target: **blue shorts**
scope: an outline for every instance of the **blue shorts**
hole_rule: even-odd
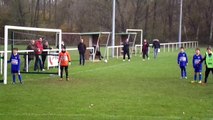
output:
[[[194,72],[197,72],[195,73],[200,72],[198,73],[202,72],[202,68],[194,68]]]
[[[15,73],[20,73],[19,70],[13,70],[10,72]]]

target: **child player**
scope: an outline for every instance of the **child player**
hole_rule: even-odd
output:
[[[21,63],[20,58],[18,52],[18,48],[13,48],[13,51],[9,60],[8,59],[8,63],[11,63],[11,70],[13,82],[13,84],[16,84],[16,74],[18,74],[18,77],[21,84],[22,84],[22,78],[20,72],[20,67]]]
[[[183,79],[187,79],[186,67],[188,64],[188,59],[187,55],[184,51],[184,47],[182,47],[181,46],[180,51],[178,55],[177,61],[181,70],[181,78]]]
[[[63,69],[65,69],[66,77],[67,82],[69,79],[68,74],[68,70],[69,62],[71,62],[71,58],[69,53],[67,52],[65,47],[62,47],[62,50],[59,54],[59,58],[60,68],[61,74],[60,72],[61,77],[60,80],[63,80]]]
[[[202,55],[200,53],[200,49],[198,48],[194,51],[196,52],[194,56],[193,57],[192,64],[193,62],[194,72],[195,72],[194,75],[194,80],[190,82],[192,83],[196,82],[197,78],[197,75],[199,75],[199,82],[197,83],[202,83],[201,79],[202,81],[202,72],[201,74],[202,70],[202,64],[199,63],[202,61]]]

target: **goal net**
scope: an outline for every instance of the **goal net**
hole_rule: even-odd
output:
[[[75,58],[78,59],[79,59],[78,51],[77,47],[81,39],[83,39],[85,44],[87,48],[85,55],[85,59],[88,60],[95,62],[93,61],[99,61],[101,59],[105,59],[106,57],[106,49],[108,45],[111,33],[109,32],[95,32],[77,33],[66,32],[62,33],[62,40],[70,45],[70,48],[72,48],[76,50]]]
[[[33,52],[35,52],[32,50],[26,50],[26,46],[31,40],[35,39],[35,40],[39,38],[40,37],[45,37],[49,35],[58,35],[58,44],[61,44],[62,37],[62,33],[61,29],[54,29],[42,28],[28,27],[14,26],[6,25],[4,29],[4,74],[3,78],[4,84],[7,84],[7,79],[8,65],[7,60],[12,51],[12,47],[13,49],[14,47],[19,49],[19,53],[22,54],[26,55],[26,57],[28,57],[28,53]],[[51,51],[61,51],[61,47],[60,45],[58,49],[52,49]],[[57,73],[60,74],[60,68],[58,67]],[[49,52],[50,52],[50,50],[45,50]],[[39,35],[42,34],[44,35]],[[57,42],[52,42],[55,43]],[[46,37],[45,39],[47,39]],[[24,63],[23,61],[22,63]],[[47,34],[44,34],[45,33]],[[12,37],[9,37],[10,36]],[[51,45],[51,42],[50,43]]]
[[[141,29],[126,29],[126,31],[127,33],[132,32],[136,32],[137,34],[137,39],[135,41],[135,47],[134,45],[135,49],[135,56],[137,53],[141,53],[142,51],[143,35],[143,30]]]
[[[108,59],[113,56],[117,57],[118,59],[122,54],[123,56],[123,43],[128,39],[130,54],[131,56],[135,51],[135,42],[137,37],[137,33],[133,32],[126,32],[122,33],[116,33],[115,36],[116,34],[115,39],[116,37],[115,42],[115,46],[108,46],[107,49],[107,59]],[[112,52],[113,50],[114,52],[114,53]]]

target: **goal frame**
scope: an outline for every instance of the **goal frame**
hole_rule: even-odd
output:
[[[142,52],[142,48],[143,40],[143,29],[126,29],[127,34],[129,32],[140,32],[141,36],[141,40],[140,38],[141,43],[140,44],[141,48],[141,52]],[[136,52],[135,50],[135,54],[136,56]],[[135,45],[137,45],[136,43]]]
[[[128,40],[131,36],[132,35],[134,35],[132,43],[134,44],[131,46],[130,47],[131,50],[130,55],[132,56],[134,48],[135,48],[135,42],[137,37],[137,33],[135,32],[127,32],[121,33],[123,32],[119,33],[115,33],[116,37],[117,36],[119,35],[121,38],[121,35],[127,35],[128,37],[127,36]],[[113,49],[111,50],[116,49],[116,55],[118,60],[119,55],[118,50],[119,52],[119,49],[123,48],[123,45],[119,44],[121,45],[109,46],[107,46],[106,57],[108,61],[109,59],[109,49]],[[116,38],[115,41],[117,41]],[[115,55],[115,50],[114,53]]]
[[[7,69],[8,65],[7,61],[8,55],[8,36],[9,30],[14,30],[29,31],[45,32],[52,33],[57,33],[59,36],[58,35],[59,39],[59,43],[60,45],[61,44],[62,36],[62,31],[61,29],[57,29],[43,28],[31,27],[17,26],[5,25],[4,30],[4,71],[3,80],[4,84],[7,84],[7,74],[8,70]],[[60,75],[60,67],[58,67],[58,75]],[[59,44],[59,52],[60,50],[61,52],[61,47]]]
[[[104,57],[105,60],[107,58],[106,54],[107,56],[107,49],[111,35],[111,32],[62,32],[62,35],[79,35],[80,38],[78,39],[81,39],[83,35],[84,36],[98,35],[98,39],[96,45],[97,46],[99,44],[101,36],[103,35],[107,35],[107,37],[106,42],[107,40],[105,47],[104,54],[103,58]],[[86,48],[88,49],[92,49],[93,50],[93,53],[92,62],[95,62],[95,58],[97,50],[97,48],[93,49],[91,48],[94,48],[90,46]]]

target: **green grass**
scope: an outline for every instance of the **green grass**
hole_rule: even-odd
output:
[[[103,62],[95,63],[88,63],[83,67],[78,65],[77,61],[75,61],[69,70],[71,81],[58,81],[58,77],[46,75],[35,75],[23,74],[24,84],[22,85],[16,84],[0,85],[0,120],[19,120],[28,119],[51,120],[55,119],[66,120],[175,120],[213,120],[213,79],[210,74],[207,87],[196,84],[190,84],[190,82],[193,78],[193,71],[191,61],[193,50],[187,50],[190,62],[187,68],[188,74],[188,80],[180,80],[180,71],[176,61],[178,51],[169,53],[160,53],[157,60],[152,59],[148,61],[143,62],[139,56],[133,57],[131,62],[123,62],[121,58],[119,59],[109,60],[107,64]]]

